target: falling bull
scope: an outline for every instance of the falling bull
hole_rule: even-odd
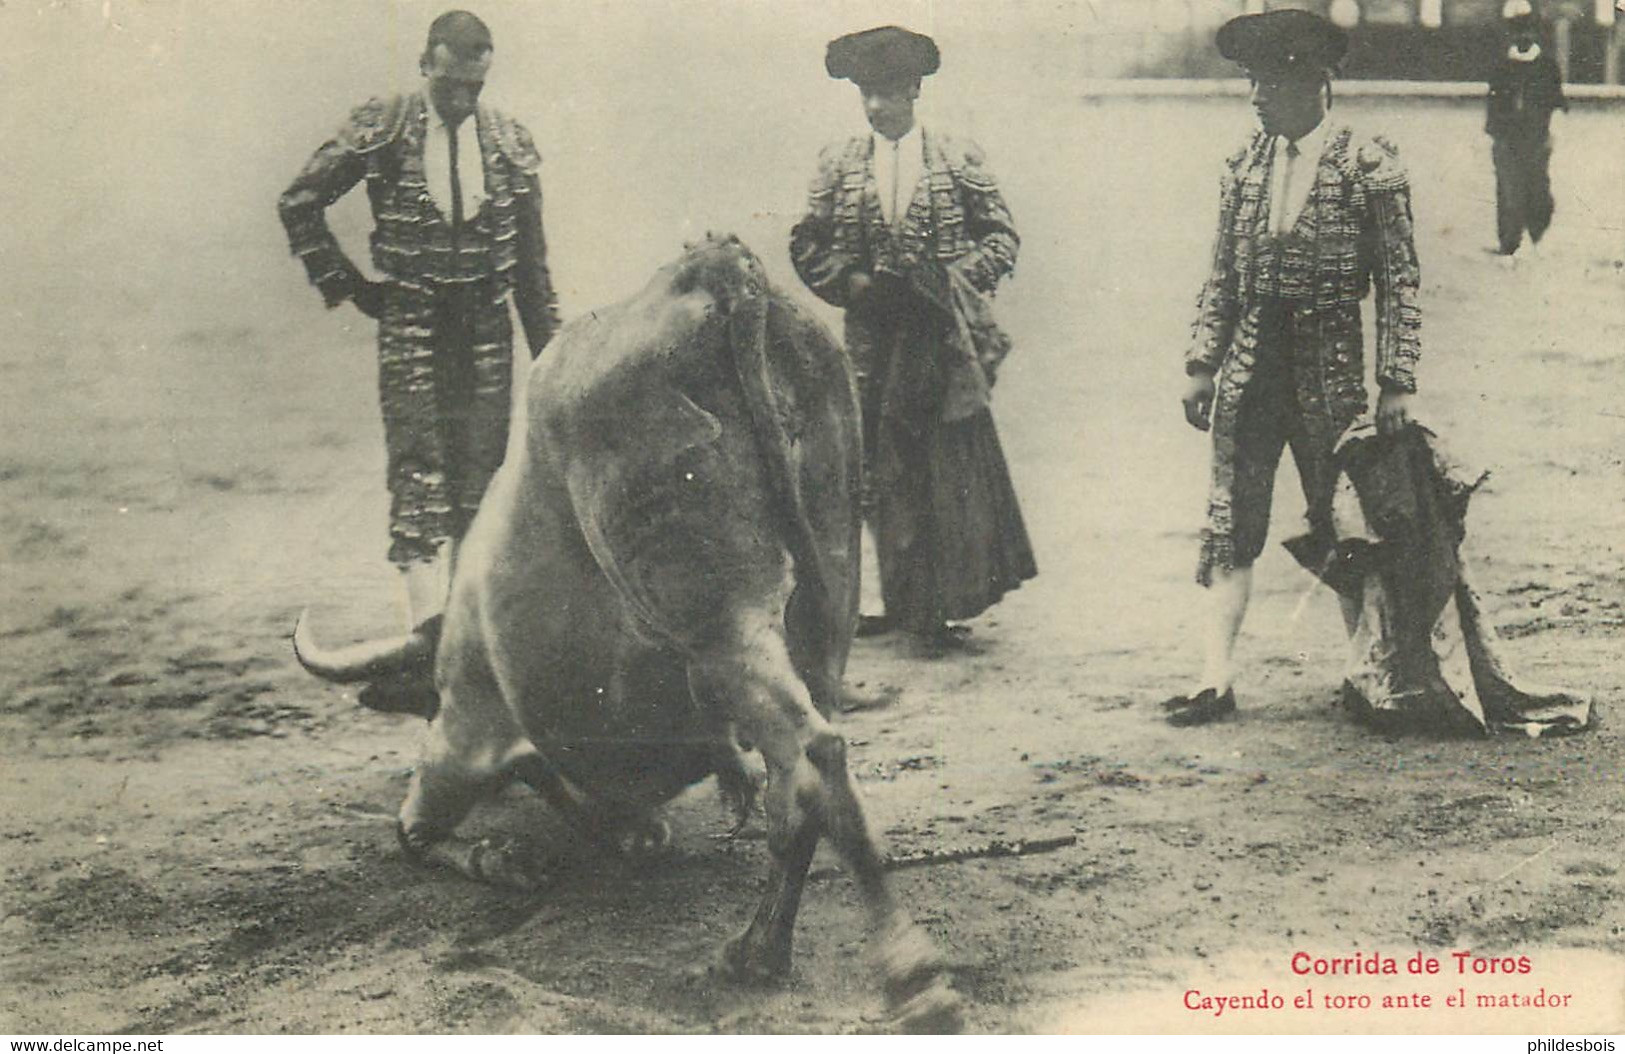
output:
[[[729,237],[693,246],[630,300],[575,320],[558,334],[531,372],[517,435],[463,542],[440,635],[323,650],[302,617],[294,648],[306,669],[328,680],[358,682],[397,700],[432,671],[429,736],[400,813],[400,840],[410,855],[491,883],[528,889],[534,880],[516,857],[457,836],[456,828],[478,801],[515,778],[532,786],[572,825],[606,847],[661,845],[667,836],[658,807],[711,774],[744,816],[756,796],[739,744],[759,750],[766,763],[765,809],[772,862],[767,891],[747,929],[722,951],[723,973],[742,982],[770,981],[788,974],[793,926],[809,864],[819,839],[828,837],[849,866],[867,908],[888,1007],[903,1027],[948,1030],[958,1022],[958,1005],[935,949],[892,894],[846,765],[844,741],[826,719],[837,696],[857,614],[860,432],[853,382],[843,354],[822,326],[768,285],[759,260]]]

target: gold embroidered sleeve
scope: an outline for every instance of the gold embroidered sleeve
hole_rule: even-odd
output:
[[[1370,234],[1369,252],[1375,301],[1376,343],[1376,379],[1385,388],[1406,392],[1416,391],[1416,372],[1420,350],[1419,264],[1414,242],[1414,227],[1408,178],[1391,144],[1379,139],[1360,149],[1359,160],[1366,186]]]
[[[1191,344],[1185,358],[1186,374],[1201,370],[1216,373],[1227,355],[1239,313],[1239,303],[1234,231],[1237,202],[1237,183],[1232,169],[1227,165],[1222,176],[1218,225],[1207,278],[1199,295]]]
[[[335,307],[351,296],[361,280],[360,272],[339,245],[326,222],[324,211],[365,177],[367,163],[355,146],[366,123],[379,120],[376,103],[369,103],[356,109],[343,129],[319,148],[278,201],[279,214],[289,240],[291,252],[302,261],[310,280],[321,292],[328,307]]]
[[[990,293],[1000,280],[1013,272],[1020,244],[1013,218],[981,151],[976,145],[967,143],[959,171],[967,235],[978,247],[954,263],[954,269],[968,279],[978,291]]]
[[[516,312],[520,318],[532,359],[538,357],[560,325],[556,292],[549,268],[543,215],[543,195],[539,172],[542,160],[533,138],[522,124],[499,114],[497,124],[499,145],[504,156],[515,170],[515,200],[517,251],[513,293]]]
[[[561,324],[556,295],[547,260],[547,249],[542,217],[542,192],[539,178],[533,171],[522,176],[521,193],[516,195],[518,255],[515,277],[514,300],[533,360],[538,356]]]
[[[810,185],[807,211],[791,232],[790,256],[797,273],[813,293],[832,305],[844,308],[847,298],[848,278],[858,267],[851,253],[837,251],[835,245],[837,196],[841,181],[841,146],[826,147],[820,156],[818,171]]]

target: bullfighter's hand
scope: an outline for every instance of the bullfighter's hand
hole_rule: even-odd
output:
[[[384,310],[384,283],[359,278],[351,300],[362,313],[375,320],[381,318]]]
[[[1209,371],[1198,369],[1190,375],[1182,400],[1187,421],[1193,427],[1201,431],[1208,431],[1210,427],[1211,410],[1215,396],[1215,383],[1213,374]]]
[[[861,303],[867,296],[873,284],[873,280],[869,274],[862,272],[854,272],[847,277],[847,290],[848,302],[854,304]]]
[[[1384,389],[1379,396],[1376,418],[1379,434],[1387,436],[1400,434],[1410,422],[1410,393],[1391,389]]]

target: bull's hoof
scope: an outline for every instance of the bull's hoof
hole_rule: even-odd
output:
[[[408,859],[422,866],[450,870],[472,880],[499,888],[524,893],[534,893],[542,887],[544,881],[521,861],[515,851],[507,845],[494,846],[485,841],[475,842],[456,837],[433,839],[425,838],[424,833],[397,826],[398,840]]]
[[[943,964],[936,948],[927,935],[916,926],[909,924],[890,934],[878,950],[877,957],[887,1006],[895,1026],[901,1031],[933,1033],[956,1032],[962,1027],[960,1000],[948,985]]]
[[[732,984],[754,988],[774,987],[783,983],[790,973],[790,959],[787,948],[781,953],[765,948],[748,932],[725,943],[713,971],[717,976]]]
[[[543,881],[519,860],[514,852],[506,846],[496,847],[482,842],[474,845],[470,853],[468,873],[477,880],[495,887],[521,893],[534,893],[542,887]]]
[[[891,686],[884,686],[878,690],[871,692],[860,691],[854,688],[843,688],[838,698],[837,706],[841,712],[845,713],[886,708],[896,703],[902,694],[898,688]]]
[[[616,825],[607,841],[610,848],[620,857],[636,860],[643,859],[661,854],[669,848],[673,837],[670,823],[662,816],[655,813]]]
[[[956,1034],[964,1030],[963,1003],[943,977],[938,974],[928,986],[900,1004],[889,1007],[892,1026],[899,1032],[910,1034]]]

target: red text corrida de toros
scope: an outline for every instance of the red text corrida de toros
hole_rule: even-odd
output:
[[[1290,969],[1296,975],[1339,976],[1422,975],[1450,974],[1461,975],[1526,975],[1533,972],[1533,961],[1526,955],[1481,956],[1469,951],[1450,951],[1443,959],[1418,951],[1404,960],[1375,951],[1338,956],[1323,957],[1306,951],[1296,951],[1290,959]],[[1447,965],[1453,962],[1454,970]]]

